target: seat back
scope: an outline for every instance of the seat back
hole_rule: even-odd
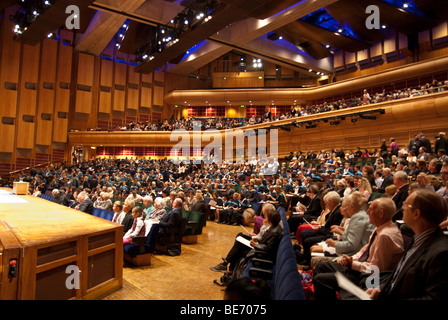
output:
[[[179,226],[178,232],[175,234],[174,235],[174,243],[181,243],[182,241],[182,239],[185,233],[186,223],[187,225],[187,219],[183,217]]]
[[[92,215],[96,217],[101,217],[101,214],[103,210],[99,208],[95,208],[95,206],[92,210]]]
[[[201,212],[197,212],[193,211],[190,215],[188,221],[192,221],[197,222],[197,225],[194,231],[193,230],[193,234],[201,234],[202,232],[202,230],[205,224],[205,213]]]
[[[147,235],[147,240],[145,244],[147,252],[154,252],[157,241],[157,237],[159,232],[159,225],[160,224],[156,223],[149,226],[150,230],[148,234]]]

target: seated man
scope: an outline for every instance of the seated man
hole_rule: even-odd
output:
[[[154,221],[159,223],[158,245],[167,245],[168,249],[167,254],[171,256],[175,256],[180,255],[181,251],[181,237],[184,235],[175,235],[173,240],[171,231],[175,230],[179,228],[182,222],[182,212],[183,202],[181,198],[176,198],[173,202],[173,209],[159,220]]]
[[[387,198],[378,198],[372,202],[367,211],[371,224],[376,226],[368,244],[364,245],[354,256],[343,255],[336,261],[322,261],[317,263],[315,268],[313,281],[315,290],[315,299],[336,299],[336,291],[339,291],[338,283],[334,274],[337,270],[356,284],[361,286],[365,286],[365,280],[370,274],[370,270],[372,266],[376,266],[379,272],[390,271],[396,266],[404,250],[403,237],[397,225],[392,221],[392,217],[396,211],[396,207],[393,201]],[[340,289],[340,295],[342,298],[351,296],[345,291]]]
[[[403,255],[395,270],[386,277],[381,277],[380,289],[367,289],[371,299],[386,300],[402,300],[406,299],[429,300],[438,300],[443,301],[448,299],[448,258],[448,238],[439,227],[440,223],[446,219],[447,213],[447,206],[442,197],[433,191],[425,189],[418,189],[412,192],[403,204],[403,220],[414,232],[413,242]]]
[[[77,199],[79,204],[74,208],[78,210],[89,214],[92,214],[93,208],[93,201],[89,198],[88,194],[84,191],[83,191],[79,193]]]

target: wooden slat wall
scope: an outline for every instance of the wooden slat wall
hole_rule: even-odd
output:
[[[141,77],[141,87],[140,92],[141,98],[140,105],[141,107],[150,108],[152,107],[152,93],[153,73],[149,73],[151,74],[142,74]]]
[[[110,114],[112,107],[111,102],[112,104],[112,97],[113,75],[113,62],[110,60],[101,59],[101,64],[100,84],[99,105],[99,112],[103,113]]]
[[[113,103],[113,110],[123,112],[125,111],[126,97],[126,91],[127,69],[127,65],[123,63],[115,62],[114,67],[115,65],[114,78]]]
[[[19,104],[18,117],[16,148],[33,149],[34,145],[34,137],[36,121],[37,96],[38,86],[40,50],[40,44],[33,46],[22,44],[22,55],[19,92]],[[33,85],[35,88],[27,88],[26,85]],[[33,117],[28,120],[24,119],[28,117]]]
[[[60,41],[58,48],[57,71],[55,86],[55,103],[53,135],[53,141],[63,143],[67,142],[68,122],[68,118],[70,102],[70,91],[72,72],[72,66],[71,62],[73,57],[73,48],[70,46],[65,46]],[[61,39],[68,38],[68,33],[61,33]]]
[[[41,72],[39,84],[38,111],[36,119],[37,120],[36,137],[36,144],[50,146],[52,143],[52,135],[55,99],[55,85],[57,61],[57,50],[58,44],[56,40],[45,39],[42,44],[41,65]]]
[[[89,114],[92,110],[92,95],[94,76],[94,69],[95,57],[92,55],[81,53],[79,53],[78,58],[78,73],[77,78],[76,101],[75,112]]]
[[[14,151],[14,141],[17,119],[16,120],[17,110],[17,101],[19,86],[20,55],[21,49],[20,43],[13,41],[12,37],[6,35],[10,34],[14,27],[13,22],[8,19],[3,19],[1,31],[2,33],[1,54],[0,69],[0,94],[2,106],[0,109],[0,137],[9,137],[9,139],[0,139],[0,152],[11,153]],[[12,124],[7,124],[3,123],[3,118],[11,118],[14,120]],[[14,89],[9,89],[5,88],[6,82],[16,86]],[[5,11],[5,16],[9,16],[9,14],[14,14],[13,10],[9,9]]]
[[[127,109],[139,110],[140,96],[139,92],[140,88],[140,82],[141,74],[137,73],[134,71],[132,66],[129,66],[128,78],[127,95]]]

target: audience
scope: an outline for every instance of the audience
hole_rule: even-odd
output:
[[[418,282],[400,274],[393,286],[390,282],[382,282],[381,291],[370,290],[371,297],[380,299],[435,298],[445,297],[446,280],[437,269],[445,262],[445,238],[437,232],[448,227],[446,216],[448,169],[445,153],[446,140],[442,131],[432,145],[420,132],[404,148],[396,147],[387,153],[360,152],[371,156],[363,166],[355,165],[355,154],[342,148],[314,153],[297,151],[276,164],[272,175],[263,174],[263,169],[277,162],[271,158],[269,163],[251,159],[242,164],[190,163],[185,162],[178,166],[172,160],[134,159],[101,159],[81,160],[72,165],[54,165],[24,173],[16,178],[30,182],[30,190],[38,190],[35,195],[51,192],[56,202],[91,214],[92,208],[108,208],[114,212],[113,221],[124,225],[124,235],[131,234],[133,227],[137,228],[138,220],[153,219],[161,224],[160,238],[173,219],[178,223],[180,209],[203,210],[209,199],[216,209],[216,218],[231,224],[245,224],[256,220],[257,228],[254,233],[263,234],[265,220],[258,216],[244,214],[253,203],[268,202],[264,206],[284,207],[289,217],[288,221],[301,265],[310,266],[311,254],[325,247],[334,248],[336,263],[321,261],[313,268],[317,283],[326,277],[330,278],[331,293],[324,293],[320,296],[333,297],[336,291],[341,292],[329,275],[340,268],[358,276],[370,264],[378,266],[382,270],[391,271],[396,255],[391,253],[388,258],[373,249],[382,245],[370,245],[371,260],[359,261],[370,240],[380,241],[371,235],[375,226],[378,235],[382,229],[378,219],[373,222],[372,217],[384,217],[395,207],[391,220],[403,237],[409,233],[402,232],[408,227],[418,245],[423,243],[428,249],[422,253],[422,246],[409,249],[412,255],[407,261],[398,264],[398,268],[416,258],[415,253],[422,254],[415,262],[425,279]],[[135,201],[142,202],[144,215],[133,217],[133,207],[138,211]],[[428,221],[429,209],[441,218]],[[429,267],[421,259],[435,262]],[[226,269],[231,264],[225,257]],[[191,195],[190,204],[184,194]],[[442,205],[437,202],[439,198],[445,200]],[[70,202],[62,201],[61,194]],[[174,208],[168,214],[166,208]],[[440,247],[440,252],[436,252],[436,245]],[[442,281],[436,284],[434,278]]]
[[[313,280],[316,300],[332,300],[336,299],[336,292],[340,289],[334,274],[337,271],[343,274],[350,280],[356,284],[365,284],[367,278],[370,274],[370,267],[375,266],[380,272],[393,270],[401,257],[404,245],[402,235],[397,225],[391,220],[396,210],[395,203],[390,199],[384,197],[374,200],[367,211],[371,224],[376,226],[370,238],[369,243],[363,246],[358,252],[353,255],[348,255],[344,254],[335,261],[321,261],[317,263],[314,269],[314,276]],[[340,297],[344,296],[340,291]]]

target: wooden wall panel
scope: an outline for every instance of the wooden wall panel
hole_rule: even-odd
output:
[[[120,63],[116,62],[115,65],[115,76],[114,83],[117,85],[121,85],[125,86],[126,85],[127,77],[127,65],[123,63]]]
[[[356,56],[355,52],[345,52],[345,63],[346,65],[356,62]]]
[[[133,109],[137,110],[139,106],[139,99],[140,97],[138,88],[132,88],[128,86],[127,91],[127,108],[129,109]]]
[[[40,48],[40,44],[33,46],[25,44],[22,47],[22,56],[20,77],[18,113],[16,139],[16,148],[33,149],[34,145],[35,129],[36,122],[37,102],[38,80],[39,74]]]
[[[89,54],[79,53],[78,60],[78,69],[77,84],[82,85],[89,86],[93,86],[94,72],[94,56]]]
[[[108,60],[103,59],[101,62],[100,88],[99,101],[99,112],[110,114],[112,107],[111,103],[112,99],[113,73],[113,62]]]
[[[102,59],[101,62],[101,69],[100,84],[101,86],[112,87],[113,81],[113,62],[109,60],[106,60]]]
[[[127,108],[130,109],[138,109],[140,105],[140,82],[141,74],[136,72],[134,72],[132,68],[129,68],[128,73],[127,99]]]
[[[115,66],[114,78],[113,101],[113,111],[119,111],[124,112],[126,103],[126,89],[127,69],[127,65],[123,63],[117,63],[116,61]]]
[[[397,49],[396,35],[395,31],[391,30],[393,31],[387,31],[385,36],[384,43],[384,54],[389,54],[387,53],[395,52]]]
[[[383,48],[382,42],[375,42],[370,49],[370,56],[373,57],[381,56],[382,54],[382,46]]]
[[[52,137],[54,113],[55,97],[55,87],[58,49],[58,42],[50,39],[44,39],[42,43],[41,65],[40,66],[41,71],[40,76],[38,99],[38,110],[36,120],[36,144],[41,145],[52,145]]]
[[[448,22],[446,21],[444,21],[432,29],[432,38],[435,39],[433,40],[438,39],[448,36]]]
[[[92,100],[93,96],[92,93],[94,78],[94,69],[95,57],[92,55],[81,53],[79,53],[78,58],[77,82],[75,112],[81,113],[90,114],[92,109]]]
[[[153,105],[162,106],[163,106],[164,94],[164,87],[154,86],[154,98]]]
[[[102,113],[110,114],[112,106],[111,107],[112,96],[111,92],[108,92],[100,91],[99,96],[99,112]]]
[[[75,108],[76,112],[89,114],[91,112],[92,102],[92,93],[91,91],[87,91],[77,90],[76,95],[76,104]]]

